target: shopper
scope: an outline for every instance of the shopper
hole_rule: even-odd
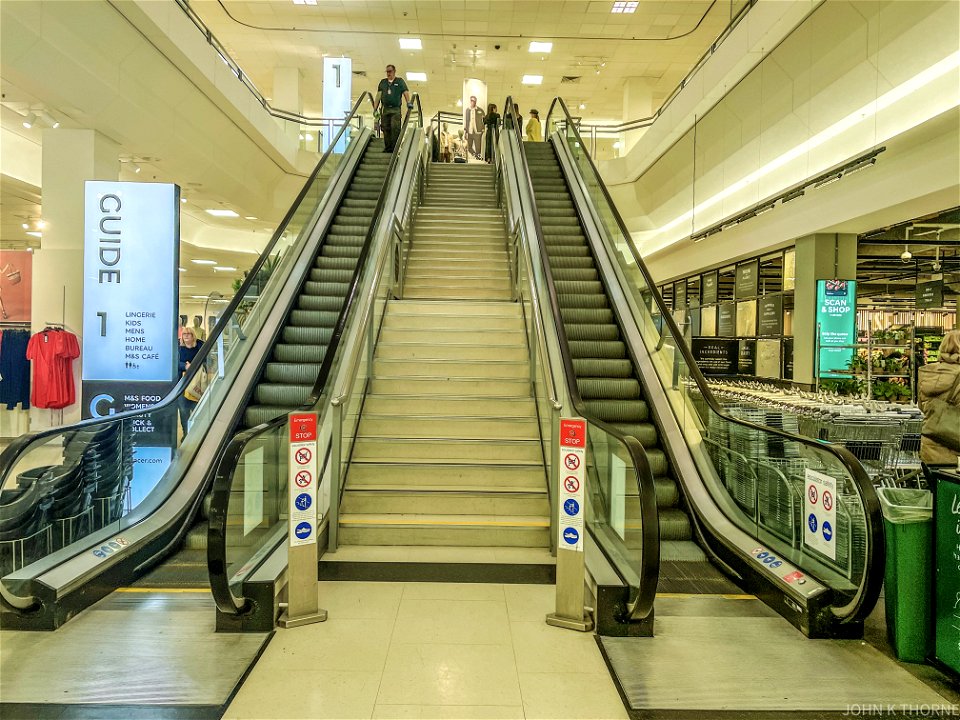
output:
[[[500,118],[496,105],[491,103],[488,107],[486,115],[484,119],[484,124],[486,129],[485,136],[484,158],[487,163],[491,163],[493,159],[495,151],[495,147],[499,136]]]
[[[526,140],[530,142],[542,142],[542,130],[538,110],[532,109],[530,112],[530,117],[526,124],[525,130]]]
[[[401,108],[404,100],[408,108],[412,108],[409,90],[403,78],[396,76],[396,68],[393,64],[385,66],[386,78],[380,81],[374,103],[374,114],[382,107],[380,123],[384,139],[384,148],[383,152],[392,153],[399,137],[402,120],[401,115]]]
[[[192,327],[184,327],[182,334],[178,360],[179,376],[183,377],[189,369],[192,362],[203,345],[203,341],[198,340]],[[178,411],[180,422],[184,436],[187,432],[187,426],[189,418],[197,404],[197,400],[188,399],[185,394],[181,394],[178,405]]]
[[[469,154],[475,159],[481,160],[481,145],[484,129],[484,114],[481,108],[477,107],[477,97],[472,95],[469,99],[469,106],[464,112],[464,130]]]
[[[447,123],[443,123],[440,138],[441,162],[446,163],[451,163],[453,160],[453,145],[454,139],[452,135],[449,131]]]
[[[938,362],[921,367],[918,372],[919,382],[918,387],[919,405],[924,414],[921,442],[921,460],[928,465],[950,465],[956,468],[960,454],[960,330],[952,330],[945,335],[940,347]]]

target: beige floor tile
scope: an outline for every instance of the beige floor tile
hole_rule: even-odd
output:
[[[525,718],[539,718],[553,720],[560,718],[567,720],[625,720],[629,717],[611,678],[607,673],[599,674],[585,673],[519,673]]]
[[[408,719],[429,720],[523,720],[524,712],[521,706],[512,707],[508,706],[492,706],[488,705],[474,706],[453,705],[449,706],[427,705],[377,705],[374,711],[373,718],[377,720],[404,720]]]
[[[498,584],[466,583],[405,583],[403,594],[403,599],[462,600],[491,601],[504,602],[503,586]]]
[[[538,621],[511,622],[512,641],[516,652],[516,664],[519,672],[534,673],[558,673],[575,671],[589,673],[606,673],[607,669],[593,635],[550,626],[542,620]]]
[[[353,619],[395,618],[397,610],[404,587],[403,583],[351,582],[320,582],[320,606],[327,610],[330,618]]]
[[[279,629],[257,665],[257,669],[284,671],[289,668],[307,668],[319,670],[364,671],[381,671],[386,659],[394,623],[393,619],[342,619],[330,618],[325,622],[292,629]]]
[[[556,590],[554,585],[503,585],[510,621],[545,621],[546,615],[555,609]]]
[[[378,704],[408,704],[453,705],[492,703],[519,707],[521,700],[512,647],[503,645],[450,645],[438,644],[404,645],[394,644],[390,648],[377,699]]]
[[[380,680],[380,672],[312,671],[286,671],[281,678],[275,673],[252,673],[224,715],[227,720],[288,720],[336,718],[342,720],[366,719],[372,716]]]
[[[392,640],[392,644],[423,644],[430,643],[511,645],[510,628],[504,601],[445,600],[429,599],[408,599],[405,595],[400,605]]]

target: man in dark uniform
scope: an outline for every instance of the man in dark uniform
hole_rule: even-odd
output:
[[[374,112],[382,106],[381,121],[385,145],[384,152],[392,153],[398,139],[402,122],[401,111],[402,104],[405,100],[408,108],[412,107],[409,90],[403,78],[397,77],[394,65],[386,65],[386,78],[380,81],[375,102]]]

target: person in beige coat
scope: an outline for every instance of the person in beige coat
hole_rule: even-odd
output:
[[[940,347],[938,362],[918,368],[918,386],[919,406],[924,415],[921,443],[921,461],[931,465],[950,465],[956,467],[960,453],[960,330],[952,330],[947,333]]]

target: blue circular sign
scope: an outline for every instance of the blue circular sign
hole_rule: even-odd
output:
[[[100,549],[105,555],[109,555],[113,553],[114,552],[112,548],[111,548],[107,545],[102,545]]]
[[[763,563],[768,565],[772,563],[776,560],[776,556],[772,555],[769,555],[763,559]]]
[[[295,501],[295,505],[300,511],[309,509],[312,504],[312,500],[309,494],[305,493],[301,493],[296,497]]]
[[[579,533],[576,529],[571,527],[568,527],[564,529],[562,536],[565,542],[570,545],[576,545],[579,540]]]
[[[833,530],[831,525],[829,521],[824,521],[822,528],[822,533],[825,540],[829,542],[832,538],[833,534]]]
[[[302,522],[297,525],[295,529],[295,533],[296,537],[302,540],[309,538],[312,532],[312,525],[308,522]]]
[[[817,518],[815,514],[811,513],[808,517],[808,526],[811,532],[815,533],[818,527],[818,523]]]
[[[563,507],[566,514],[570,516],[574,516],[578,514],[580,509],[579,503],[575,499],[569,498],[564,503]]]
[[[776,562],[771,563],[770,567],[773,568],[779,568],[783,563],[779,560],[774,561]]]
[[[111,541],[108,543],[111,548],[115,550],[119,550],[121,547],[119,544],[114,541]]]

